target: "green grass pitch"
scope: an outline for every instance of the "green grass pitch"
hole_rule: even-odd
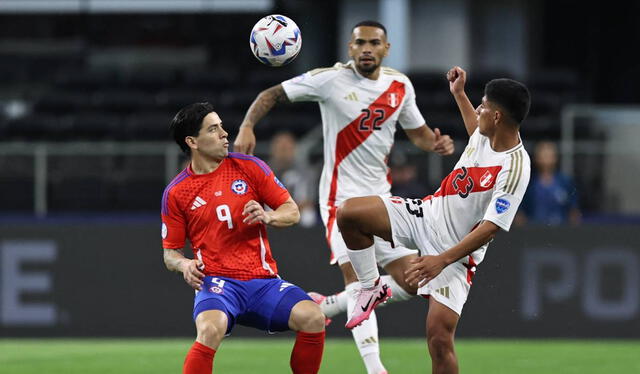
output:
[[[80,373],[105,374],[180,373],[184,356],[193,341],[189,339],[0,339],[0,374],[69,374]],[[505,340],[457,339],[457,349],[461,373],[523,374],[556,373],[570,374],[605,373],[640,373],[640,341],[605,340],[601,341],[575,340]],[[223,343],[216,356],[214,372],[224,374],[247,373],[265,374],[290,372],[288,364],[293,339],[278,337],[267,337],[260,339],[247,339],[231,337]],[[431,373],[430,364],[424,340],[418,339],[388,339],[382,339],[381,348],[383,361],[390,373]],[[328,339],[326,345],[321,373],[365,373],[364,368],[352,341],[344,339]]]

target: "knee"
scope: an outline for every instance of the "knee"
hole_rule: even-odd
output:
[[[319,332],[324,330],[326,317],[318,307],[318,310],[310,315],[307,322],[307,325],[304,331],[309,332]]]
[[[223,338],[226,332],[226,327],[216,323],[207,321],[207,322],[200,323],[197,327],[197,340],[202,342],[206,345],[210,346],[214,346],[218,344]]]
[[[429,350],[432,356],[432,359],[436,360],[443,359],[453,353],[454,349],[454,342],[453,335],[445,331],[437,331],[429,334],[428,341]]]
[[[338,226],[342,230],[353,226],[354,223],[357,222],[357,216],[355,206],[353,199],[348,199],[342,203],[339,207],[337,211],[337,218],[336,216]]]
[[[315,332],[320,332],[324,330],[325,324],[325,316],[318,305],[314,303],[313,305],[305,305],[304,308],[298,308],[294,311],[292,311],[291,326],[290,326],[294,331]]]

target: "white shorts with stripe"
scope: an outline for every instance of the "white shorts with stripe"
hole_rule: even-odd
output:
[[[424,206],[419,211],[413,202],[417,199],[407,199],[396,197],[380,196],[386,207],[391,225],[393,244],[420,250],[420,255],[437,255],[442,252],[436,250],[432,243],[435,234],[429,224],[430,215],[423,210],[428,207]],[[472,275],[462,263],[457,262],[448,266],[435,278],[418,289],[418,295],[429,296],[460,315],[469,293]]]
[[[338,263],[340,265],[350,261],[346,252],[347,247],[340,233],[334,213],[330,213],[330,209],[325,205],[320,205],[320,210],[322,219],[325,226],[328,244],[332,253],[330,264]],[[413,254],[417,254],[416,250],[409,249],[401,247],[397,247],[393,248],[390,243],[378,237],[374,237],[376,259],[379,266],[383,268],[394,260]]]

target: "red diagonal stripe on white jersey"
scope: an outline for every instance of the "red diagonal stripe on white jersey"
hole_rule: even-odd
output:
[[[373,132],[373,126],[368,126],[369,130],[364,131],[359,129],[360,122],[366,114],[363,111],[360,115],[338,133],[336,141],[334,166],[332,175],[328,200],[329,212],[329,216],[327,224],[327,241],[331,246],[331,237],[332,227],[336,217],[336,210],[335,201],[337,193],[338,172],[340,163],[353,151],[365,141]],[[405,94],[405,84],[394,80],[390,85],[368,108],[371,114],[376,110],[383,110],[385,121],[389,119],[400,106]],[[395,101],[396,105],[392,107],[389,103],[391,93],[396,94]]]
[[[494,187],[498,174],[502,168],[502,166],[491,166],[489,167],[470,167],[466,168],[468,177],[472,178],[473,186],[469,192],[469,193],[480,192],[489,190]],[[446,177],[442,181],[439,189],[432,195],[427,196],[422,200],[429,200],[442,196],[455,195],[460,191],[456,189],[456,184],[463,189],[469,184],[463,179],[455,179],[459,176],[465,175],[463,169],[459,168],[454,170]]]

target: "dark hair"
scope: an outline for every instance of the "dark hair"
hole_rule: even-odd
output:
[[[378,28],[384,31],[385,36],[387,35],[387,31],[384,25],[376,21],[370,20],[366,20],[360,22],[353,27],[352,32],[358,27],[365,26]]]
[[[188,136],[197,136],[201,128],[204,118],[210,113],[214,111],[213,105],[208,102],[204,102],[200,103],[193,103],[181,109],[174,117],[169,127],[170,133],[183,152],[190,155],[191,151],[184,140]]]
[[[529,111],[530,105],[530,95],[529,91],[525,85],[512,79],[501,78],[492,80],[486,84],[484,93],[487,100],[500,106],[506,113],[510,119],[518,125],[525,119]]]

